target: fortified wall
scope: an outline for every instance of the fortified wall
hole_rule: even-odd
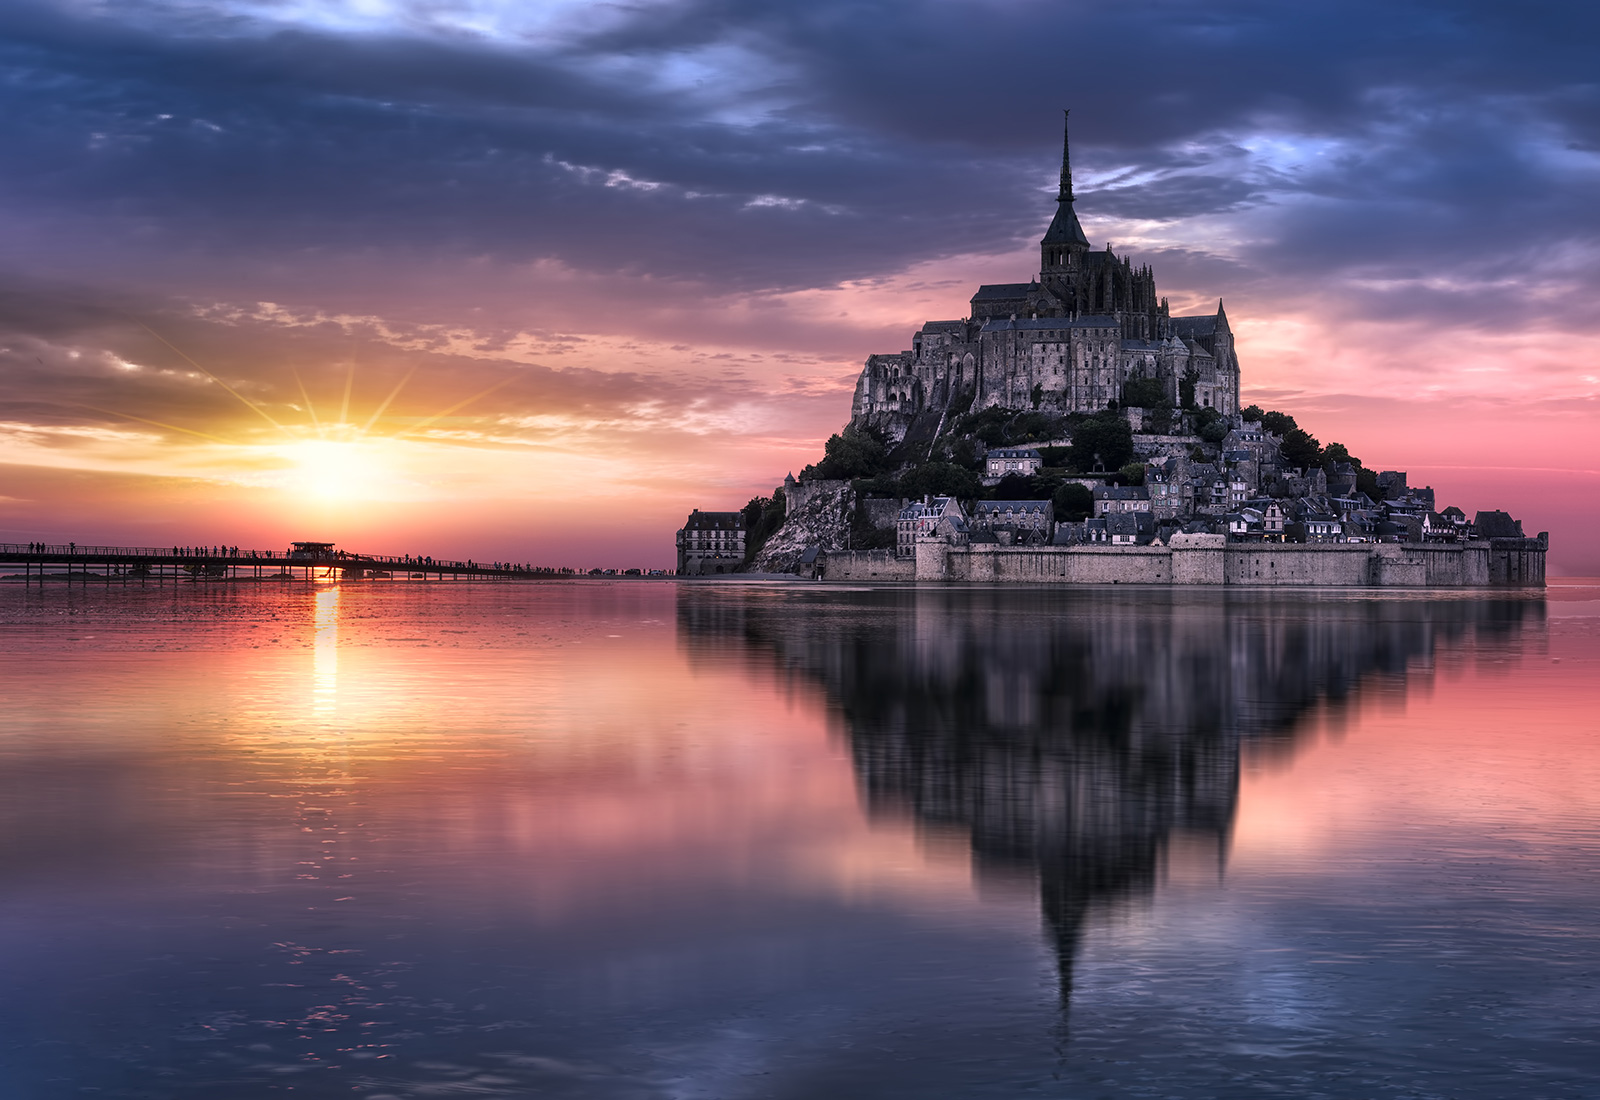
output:
[[[959,583],[1223,585],[1276,587],[1437,587],[1543,586],[1547,534],[1534,539],[1495,539],[1476,544],[1327,544],[1323,545],[1228,543],[1222,535],[1176,535],[1168,546],[1118,547],[1096,546],[1035,547],[960,546],[932,536],[918,539],[915,558],[897,558],[892,551],[830,552],[821,563],[818,576],[829,581],[876,582],[938,581]]]

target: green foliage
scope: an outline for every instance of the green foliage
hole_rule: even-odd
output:
[[[1362,467],[1357,473],[1357,481],[1356,488],[1358,492],[1366,494],[1369,498],[1375,501],[1381,498],[1376,479],[1376,472]]]
[[[953,425],[954,434],[977,437],[991,448],[1024,444],[1053,438],[1063,433],[1065,423],[1062,417],[1037,410],[1021,411],[992,407],[959,418]]]
[[[1127,407],[1154,408],[1169,406],[1164,386],[1160,380],[1149,378],[1131,378],[1123,385],[1122,404]]]
[[[802,479],[842,480],[874,476],[887,470],[888,458],[883,436],[874,429],[849,425],[843,432],[831,436],[825,445],[825,455],[821,462],[804,468]]]
[[[970,500],[977,497],[982,489],[977,473],[962,466],[946,462],[931,462],[916,467],[902,475],[898,483],[898,496],[920,500],[924,495],[947,496]]]
[[[1261,418],[1264,430],[1283,439],[1292,431],[1299,430],[1295,418],[1291,415],[1272,410],[1264,413]]]
[[[1285,461],[1290,466],[1310,471],[1321,464],[1322,451],[1319,443],[1312,435],[1296,427],[1290,429],[1283,437],[1281,452]]]
[[[1059,446],[1040,448],[1042,464],[1047,467],[1065,467],[1070,460],[1070,448]]]
[[[1324,469],[1331,473],[1336,465],[1343,463],[1347,463],[1358,470],[1362,468],[1361,460],[1350,454],[1344,443],[1330,442],[1322,451],[1322,462]]]
[[[1197,433],[1201,439],[1208,443],[1215,445],[1222,443],[1231,429],[1227,420],[1219,416],[1199,428]]]
[[[1095,470],[1097,463],[1102,469],[1113,470],[1130,461],[1134,455],[1131,427],[1118,411],[1108,410],[1082,419],[1072,430],[1073,443],[1069,453],[1069,466],[1083,472]]]
[[[780,487],[776,487],[770,497],[753,497],[742,510],[746,528],[746,563],[753,561],[768,540],[783,524],[786,513],[786,500]]]
[[[1196,384],[1199,376],[1197,368],[1190,368],[1185,373],[1179,384],[1179,390],[1180,406],[1184,409],[1194,409]]]
[[[1052,497],[1056,520],[1078,522],[1088,517],[1093,512],[1093,498],[1091,490],[1076,482],[1065,482],[1058,487]]]
[[[1274,410],[1263,411],[1257,406],[1250,406],[1243,412],[1247,420],[1259,418],[1266,431],[1282,439],[1281,455],[1288,466],[1309,470],[1324,464],[1323,450],[1319,442],[1307,432],[1299,427],[1293,416]]]
[[[948,449],[949,460],[955,464],[974,471],[980,471],[983,465],[983,460],[972,440],[964,437],[955,440]]]
[[[1258,422],[1262,421],[1265,415],[1262,409],[1257,405],[1252,404],[1241,410],[1241,415],[1244,420]]]
[[[989,407],[962,417],[955,425],[955,429],[958,434],[975,437],[990,447],[1004,446],[1009,440],[1009,424],[1014,414],[1009,410],[996,407]]]
[[[994,486],[989,488],[985,494],[988,499],[997,500],[1050,500],[1061,482],[1058,478],[1043,476],[1029,476],[1013,473],[1005,476]]]
[[[1146,468],[1145,464],[1136,462],[1123,465],[1118,472],[1122,484],[1129,486],[1142,486],[1145,481]]]

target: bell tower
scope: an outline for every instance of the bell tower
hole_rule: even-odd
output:
[[[1067,121],[1070,111],[1064,111],[1063,153],[1056,213],[1041,242],[1041,281],[1054,289],[1070,305],[1074,299],[1071,289],[1083,267],[1082,256],[1089,251],[1090,245],[1075,214],[1071,175]]]

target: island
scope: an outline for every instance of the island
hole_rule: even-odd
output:
[[[902,352],[869,355],[856,384],[849,424],[827,441],[822,459],[738,511],[693,511],[676,537],[679,574],[785,573],[830,580],[1416,587],[1544,585],[1548,533],[1529,537],[1507,512],[1440,507],[1430,486],[1410,486],[1405,471],[1371,469],[1339,442],[1321,444],[1288,413],[1240,405],[1240,364],[1224,303],[1204,315],[1173,316],[1150,267],[1090,244],[1076,213],[1066,128],[1055,214],[1040,242],[1040,271],[1030,281],[979,286],[965,318],[926,322]]]

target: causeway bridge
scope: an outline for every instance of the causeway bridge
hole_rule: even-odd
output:
[[[377,555],[338,550],[328,543],[294,543],[288,550],[257,550],[223,546],[126,547],[36,543],[0,543],[0,572],[21,573],[25,584],[50,582],[161,585],[200,581],[252,580],[313,582],[334,579],[379,578],[442,580],[508,580],[545,578],[557,574],[555,570],[502,562],[453,561],[413,555]]]

